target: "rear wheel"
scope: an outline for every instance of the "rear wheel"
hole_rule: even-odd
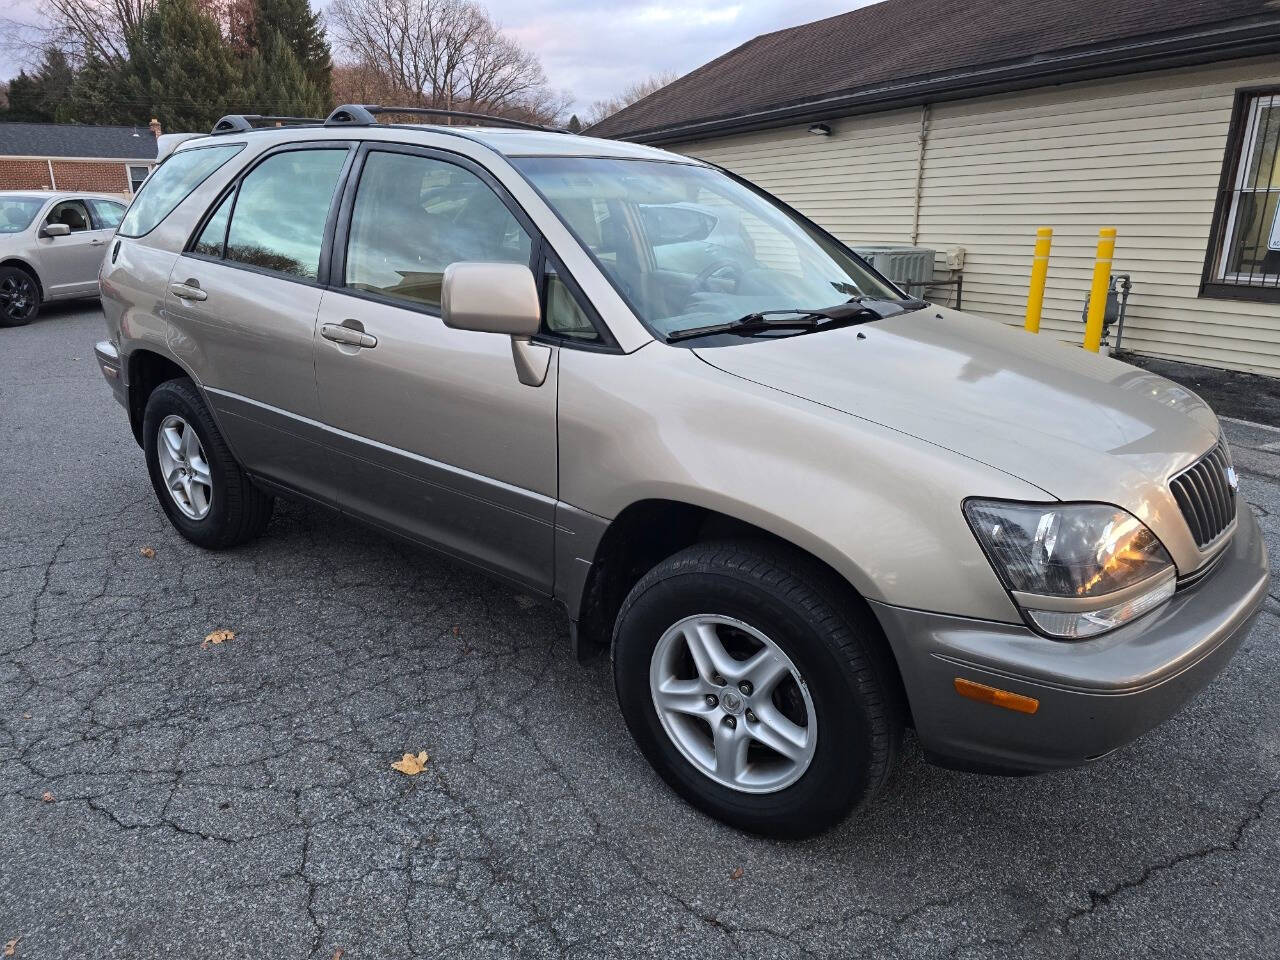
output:
[[[0,267],[0,326],[19,326],[29,323],[37,316],[40,305],[39,287],[32,275],[22,268],[10,266]]]
[[[831,573],[799,553],[752,541],[696,545],[662,562],[636,585],[622,606],[615,632],[614,667],[615,685],[624,716],[641,749],[663,778],[691,803],[727,823],[749,831],[784,837],[808,836],[828,828],[874,794],[887,780],[900,743],[902,722],[896,677],[874,620]]]
[[[175,528],[190,541],[205,548],[216,549],[234,546],[260,536],[270,520],[274,500],[256,487],[235,460],[193,383],[184,378],[163,382],[150,394],[144,414],[143,433],[145,454],[152,483],[161,506]]]

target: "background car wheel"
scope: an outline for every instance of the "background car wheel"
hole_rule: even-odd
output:
[[[662,777],[693,805],[740,829],[776,836],[801,838],[832,826],[884,785],[901,743],[903,704],[897,673],[872,615],[834,574],[798,552],[764,543],[727,541],[693,546],[662,562],[638,582],[624,602],[614,631],[614,680],[622,712],[637,743]]]
[[[29,323],[37,316],[40,305],[39,286],[31,274],[19,267],[0,267],[0,326],[19,326]]]
[[[237,464],[193,383],[185,378],[159,384],[148,399],[143,422],[144,449],[153,486],[162,508],[176,529],[191,542],[208,549],[220,549],[243,543],[260,535],[270,520],[274,499],[257,488]]]

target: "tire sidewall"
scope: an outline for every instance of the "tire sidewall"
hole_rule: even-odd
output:
[[[614,651],[615,688],[624,716],[639,746],[663,778],[684,797],[718,818],[745,829],[785,836],[808,835],[836,822],[865,795],[871,782],[868,773],[873,760],[872,731],[848,663],[839,656],[803,611],[755,583],[722,573],[690,570],[654,581],[628,602],[619,620]],[[718,784],[692,765],[669,739],[653,703],[649,677],[652,654],[662,634],[682,618],[701,614],[722,615],[738,619],[761,631],[787,653],[805,681],[814,705],[818,728],[816,751],[808,768],[797,782],[770,794],[746,794]]]
[[[216,428],[190,382],[168,381],[157,387],[148,400],[143,419],[144,450],[149,474],[158,500],[170,521],[186,538],[199,545],[212,546],[219,544],[222,532],[228,525],[230,508],[228,466],[219,454],[222,445],[214,441]],[[161,473],[158,456],[158,431],[163,420],[172,413],[180,416],[198,434],[213,484],[210,508],[204,517],[197,520],[187,517],[178,507],[168,490]]]

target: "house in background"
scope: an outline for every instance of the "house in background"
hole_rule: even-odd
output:
[[[118,194],[127,199],[140,187],[156,161],[160,124],[153,120],[150,128],[142,127],[10,122],[0,122],[0,190],[56,189]]]
[[[1064,0],[1014,5],[1004,0],[888,0],[832,18],[757,37],[592,127],[587,133],[659,145],[722,165],[762,185],[855,247],[882,241],[937,250],[935,277],[950,278],[962,256],[964,310],[1022,324],[1036,227],[1055,228],[1042,332],[1079,343],[1098,229],[1113,225],[1120,231],[1114,270],[1133,275],[1123,346],[1149,355],[1280,376],[1280,3],[1270,0]],[[944,303],[955,288],[935,287],[930,297]]]

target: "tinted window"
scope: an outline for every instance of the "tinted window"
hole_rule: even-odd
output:
[[[500,198],[476,175],[454,164],[429,158],[396,153],[374,152],[369,155],[362,173],[352,217],[346,264],[346,284],[351,287],[438,308],[443,274],[449,264],[460,261],[529,263],[532,241]]]
[[[30,226],[45,202],[44,198],[36,197],[8,196],[10,197],[0,197],[0,234],[20,232]]]
[[[222,146],[192,149],[175,153],[165,160],[139,190],[119,229],[121,235],[131,237],[141,236],[151,231],[192,191],[243,148],[245,144],[229,144]]]
[[[110,201],[98,199],[88,199],[88,203],[92,212],[96,229],[113,229],[118,227],[123,217],[125,208],[122,204]]]
[[[47,224],[63,224],[69,227],[72,233],[87,231],[92,229],[88,211],[83,201],[79,200],[68,200],[57,203],[51,210],[45,222]]]
[[[325,225],[339,175],[347,155],[347,148],[290,151],[269,157],[242,180],[236,197],[226,243],[226,259],[306,279],[317,279]]]
[[[213,216],[209,220],[193,248],[194,252],[209,256],[221,258],[232,204],[235,196],[234,191],[222,200]]]

